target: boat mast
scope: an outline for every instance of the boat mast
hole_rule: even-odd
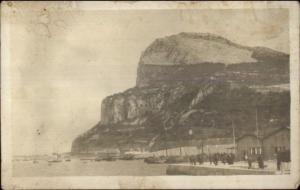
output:
[[[234,155],[236,152],[236,143],[235,132],[235,128],[234,123],[232,118],[231,117],[232,129],[233,140],[233,144],[234,148],[233,146],[234,150]]]
[[[259,137],[259,130],[258,115],[258,107],[256,104],[255,115],[256,120],[255,118],[256,122],[256,130],[257,142],[257,146],[260,147],[260,152],[258,153],[262,154],[263,154],[263,148],[262,143],[260,146]],[[258,152],[258,150],[256,151]]]
[[[256,133],[257,139],[259,137],[259,133],[258,124],[258,110],[256,105],[255,113],[256,127]]]
[[[166,119],[164,122],[164,127],[165,139],[164,137],[165,141],[165,152],[167,158],[168,156],[167,143],[167,132],[166,123]]]

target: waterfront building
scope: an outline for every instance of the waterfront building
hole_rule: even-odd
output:
[[[231,138],[207,138],[209,139],[199,140],[192,140],[188,142],[184,143],[179,143],[169,142],[169,145],[167,149],[168,150],[164,149],[152,151],[152,154],[158,156],[167,156],[165,155],[172,156],[182,156],[195,155],[203,153],[207,154],[220,153],[234,153],[234,146],[233,139]],[[172,144],[174,146],[169,146]]]
[[[244,160],[246,154],[249,155],[258,155],[262,154],[265,161],[266,160],[276,159],[276,155],[277,153],[282,151],[289,150],[290,148],[290,128],[284,127],[280,128],[277,128],[263,131],[263,136],[259,137],[257,137],[257,135],[252,134],[248,134],[244,135],[237,139],[237,154],[236,156],[237,160]]]
[[[276,159],[276,154],[279,152],[283,151],[290,150],[290,128],[284,127],[282,128],[280,128],[266,135],[263,140],[263,147],[264,159],[267,160]]]
[[[236,159],[239,160],[243,160],[245,159],[245,155],[249,156],[250,155],[257,155],[262,153],[262,140],[255,135],[251,134],[247,134],[242,136],[237,139],[236,155]]]

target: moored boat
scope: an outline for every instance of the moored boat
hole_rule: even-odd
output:
[[[104,159],[101,157],[96,157],[95,160],[97,162],[102,161]]]
[[[166,160],[162,158],[153,156],[147,158],[145,158],[144,161],[145,162],[149,164],[158,164],[165,163]]]
[[[180,163],[189,162],[188,158],[187,157],[179,156],[170,156],[166,159],[165,163]]]
[[[108,157],[104,157],[103,160],[108,161],[116,161],[116,158],[115,158],[111,156],[106,156]]]
[[[133,160],[134,159],[134,155],[130,154],[125,154],[118,159],[123,160]]]
[[[48,163],[58,163],[63,161],[60,156],[59,154],[55,153],[53,154],[54,156],[52,159],[48,160]]]

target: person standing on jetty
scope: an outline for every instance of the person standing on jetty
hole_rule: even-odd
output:
[[[264,164],[262,155],[258,155],[257,160],[259,168],[262,169],[264,168]]]
[[[252,159],[250,155],[248,156],[246,153],[245,155],[245,159],[248,163],[248,169],[251,169],[252,167]]]
[[[219,154],[217,153],[216,152],[213,156],[213,161],[215,166],[218,165],[219,158]]]
[[[277,166],[277,170],[280,171],[281,169],[281,155],[278,151],[276,154]]]
[[[208,157],[210,164],[211,166],[213,162],[213,159],[212,154],[209,153]]]

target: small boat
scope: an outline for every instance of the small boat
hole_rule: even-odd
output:
[[[62,162],[62,160],[48,160],[49,163],[57,163]]]
[[[94,161],[94,159],[92,158],[82,158],[79,160],[84,161]]]
[[[103,157],[97,156],[95,159],[96,162],[102,161],[103,159]]]
[[[116,161],[116,158],[111,156],[107,156],[105,157],[101,160],[110,161]]]
[[[122,160],[133,160],[134,159],[134,155],[132,154],[126,154],[124,155],[118,159]]]
[[[175,163],[182,163],[190,161],[185,157],[179,156],[169,156],[169,158],[168,156],[165,162],[166,163],[170,163],[168,164]]]
[[[145,158],[144,161],[145,163],[152,164],[160,164],[165,163],[166,160],[158,157],[153,156],[151,157]]]
[[[93,160],[98,162],[101,161],[117,161],[115,160],[119,159],[119,154],[120,152],[114,149],[113,150],[109,149],[104,149],[104,150],[97,152],[96,156]]]
[[[59,155],[57,154],[55,154],[55,157],[49,160],[48,159],[48,163],[58,163],[63,161]]]

